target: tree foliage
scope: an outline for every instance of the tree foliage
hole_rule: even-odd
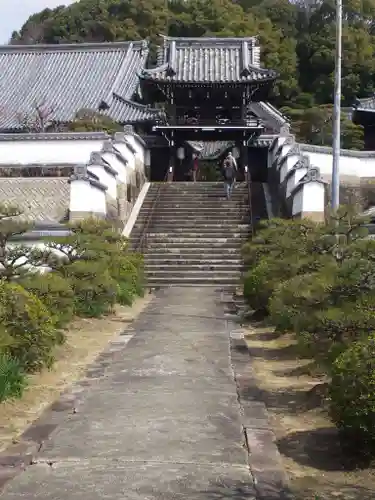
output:
[[[6,399],[20,397],[27,384],[27,373],[38,371],[53,364],[56,345],[63,344],[66,338],[65,330],[74,316],[99,317],[110,312],[116,303],[131,305],[136,297],[143,295],[143,258],[129,250],[127,240],[108,222],[93,218],[70,225],[68,236],[54,239],[46,238],[42,248],[18,244],[13,240],[30,229],[28,214],[16,207],[1,203],[0,210],[0,402]]]
[[[54,9],[46,9],[31,16],[19,31],[13,33],[11,43],[64,43],[127,40],[148,38],[154,47],[160,40],[159,34],[175,36],[248,36],[257,35],[261,44],[263,64],[278,71],[280,75],[271,99],[278,107],[287,106],[294,110],[291,117],[301,139],[315,144],[330,143],[330,109],[333,98],[335,43],[335,4],[333,0],[324,0],[317,2],[277,0],[82,0],[66,7],[60,6]],[[342,104],[350,107],[356,97],[365,97],[371,95],[375,89],[374,26],[375,0],[346,0],[344,4],[343,37]],[[362,145],[361,129],[353,126],[343,117],[345,147],[355,148]],[[302,127],[301,133],[298,128],[299,123]]]
[[[367,238],[366,219],[355,206],[346,206],[333,213],[329,214],[325,223],[318,224],[303,220],[271,220],[261,224],[256,236],[244,246],[245,263],[248,268],[244,278],[244,296],[253,312],[267,314],[278,334],[294,335],[301,354],[312,358],[327,377],[327,402],[333,422],[337,425],[345,447],[367,459],[375,457],[375,365],[374,361],[375,343],[375,240]]]

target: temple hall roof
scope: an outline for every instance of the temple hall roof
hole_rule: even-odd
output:
[[[373,113],[375,112],[375,95],[373,95],[373,96],[365,98],[357,99],[352,108],[355,111],[361,111],[361,112],[365,111]]]
[[[187,141],[188,143],[194,150],[200,154],[200,158],[208,160],[214,160],[219,159],[221,155],[222,155],[235,146],[235,143],[232,141],[219,141],[205,142],[191,141]]]
[[[162,116],[161,110],[155,109],[150,106],[144,105],[122,97],[120,95],[114,94],[112,104],[110,108],[110,115],[113,120],[117,122],[131,124],[149,121],[153,121],[157,118]]]
[[[23,117],[32,116],[39,105],[50,121],[70,122],[78,111],[83,108],[95,110],[104,109],[104,113],[114,119],[126,122],[129,114],[134,115],[136,108],[140,119],[144,119],[152,112],[143,108],[139,108],[131,102],[139,82],[137,75],[145,65],[149,50],[147,42],[143,41],[127,42],[58,45],[0,46],[0,130],[9,130],[22,128]]]
[[[260,67],[260,48],[256,37],[238,38],[178,38],[164,37],[164,45],[159,49],[157,67],[152,69],[144,69],[139,73],[142,79],[171,82],[200,83],[239,83],[271,81],[277,77],[277,72]]]

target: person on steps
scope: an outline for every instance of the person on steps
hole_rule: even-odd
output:
[[[195,183],[197,179],[197,175],[199,167],[198,156],[199,155],[195,155],[193,159],[193,167],[192,172],[193,182]]]
[[[229,152],[228,156],[225,158],[223,171],[224,175],[224,181],[225,193],[228,200],[230,200],[233,189],[235,181],[237,169],[237,165],[236,161],[231,152]]]

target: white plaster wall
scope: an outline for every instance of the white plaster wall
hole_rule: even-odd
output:
[[[324,212],[324,208],[325,194],[324,185],[319,182],[310,182],[305,184],[304,184],[302,188],[298,190],[293,200],[292,214],[295,215],[302,212]]]
[[[280,146],[282,144],[286,141],[287,137],[288,136],[280,136],[277,138],[277,142],[274,146],[274,150],[273,148],[274,156]]]
[[[303,204],[303,188],[299,190],[296,193],[293,198],[292,209],[292,214],[293,216],[302,212]]]
[[[280,159],[286,155],[290,150],[293,146],[293,144],[285,144],[287,145],[283,145],[282,148],[281,152],[279,156]]]
[[[115,154],[107,152],[103,153],[101,153],[102,158],[109,163],[112,168],[118,173],[118,179],[122,182],[126,183],[127,181],[127,166],[124,162],[117,158]]]
[[[138,161],[143,165],[144,165],[145,153],[144,147],[137,139],[137,138],[132,135],[126,135],[126,140],[133,146],[136,151],[135,156]]]
[[[93,212],[102,214],[106,214],[106,199],[105,192],[93,186],[86,180],[73,180],[70,184],[70,212],[85,212],[89,213]]]
[[[280,184],[284,181],[286,176],[288,172],[292,170],[300,158],[300,156],[298,155],[293,155],[291,156],[286,158],[281,167],[280,168],[279,174]]]
[[[371,177],[375,177],[375,158],[371,158],[358,156],[359,157],[347,156],[342,154],[340,157],[340,175],[344,176]],[[331,178],[332,172],[332,154],[328,153],[310,152],[306,151],[303,154],[309,157],[311,164],[320,168],[321,175],[327,178]]]
[[[100,165],[90,165],[87,169],[98,177],[100,182],[105,185],[109,189],[107,191],[108,195],[114,199],[117,199],[117,182],[116,177],[106,171],[104,167]]]
[[[288,178],[286,190],[286,198],[290,198],[292,191],[302,178],[306,174],[308,169],[304,167],[303,168],[299,168],[295,170],[291,173],[289,178]]]
[[[120,153],[128,162],[127,167],[131,169],[133,171],[135,171],[135,156],[132,152],[124,142],[114,142],[114,146]]]
[[[85,163],[89,161],[91,152],[101,149],[103,140],[44,140],[8,141],[0,141],[0,164],[16,164],[47,163],[51,164],[78,163]]]

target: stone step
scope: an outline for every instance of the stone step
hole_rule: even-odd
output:
[[[240,239],[238,242],[223,242],[214,244],[211,242],[206,244],[201,242],[194,243],[154,243],[147,240],[147,246],[144,252],[150,255],[156,253],[160,254],[165,252],[175,254],[179,251],[181,255],[185,256],[196,250],[206,254],[215,250],[222,255],[228,255],[232,252],[232,255],[240,255],[244,244]]]
[[[224,265],[233,266],[243,266],[243,262],[241,258],[225,258],[221,255],[214,258],[201,259],[197,258],[186,257],[182,257],[178,255],[174,257],[167,255],[160,257],[154,257],[147,254],[145,256],[145,265],[150,267],[151,266],[174,265],[204,266],[205,267],[213,265],[216,266]]]
[[[146,194],[145,200],[150,199],[154,199],[158,196],[159,200],[165,199],[174,201],[179,199],[184,200],[200,200],[202,201],[207,200],[226,199],[226,194],[224,189],[215,191],[199,192],[175,193],[171,193],[164,191],[162,191],[156,194],[151,193],[149,197]],[[248,199],[248,194],[246,190],[246,192],[235,189],[232,193],[231,200],[235,200]]]
[[[202,216],[206,216],[217,215],[224,218],[226,216],[231,217],[235,216],[240,218],[248,214],[248,209],[246,208],[241,209],[236,207],[225,209],[218,207],[205,207],[201,208],[193,207],[189,207],[157,206],[152,215],[153,217],[157,217],[170,214],[189,216],[190,217],[197,215]]]
[[[154,243],[147,240],[147,249],[143,251],[148,253],[147,254],[168,252],[167,253],[174,253],[180,252],[181,255],[186,255],[195,250],[206,253],[211,250],[212,254],[215,249],[216,251],[222,255],[226,255],[232,252],[235,255],[240,255],[244,244],[244,242],[240,240],[237,242],[226,242],[214,243],[210,242],[206,243],[199,242],[195,243],[162,243],[160,242]]]
[[[166,269],[161,272],[157,270],[149,270],[145,273],[147,281],[152,278],[164,277],[169,279],[172,278],[188,279],[193,278],[217,279],[222,278],[241,279],[241,271],[239,270],[229,272],[226,270],[211,270],[191,270],[187,269],[177,270],[172,270]]]
[[[160,248],[176,246],[180,245],[182,249],[183,248],[191,246],[191,247],[195,247],[201,245],[202,247],[206,247],[210,245],[214,247],[230,246],[237,247],[242,245],[247,242],[247,238],[239,236],[240,237],[232,237],[224,238],[226,237],[203,238],[188,237],[186,236],[180,238],[176,237],[163,237],[159,235],[148,235],[147,238],[148,244],[153,246],[153,248],[158,247]]]
[[[234,220],[232,221],[238,220],[241,224],[241,219],[250,217],[249,216],[247,209],[242,215],[237,213],[232,213],[217,211],[213,211],[208,217],[199,211],[195,213],[190,214],[187,219],[187,214],[184,212],[177,212],[173,213],[173,209],[169,209],[171,211],[162,213],[157,210],[152,214],[154,220],[156,215],[156,220],[166,222],[178,222],[186,220],[193,222],[205,222],[220,223],[221,221]],[[138,215],[136,223],[146,222],[148,220],[150,213],[145,211]]]
[[[161,278],[152,278],[148,279],[146,283],[149,288],[162,288],[170,286],[188,287],[201,286],[216,286],[225,288],[230,287],[230,288],[235,287],[239,284],[239,280],[236,278],[226,277],[228,278],[213,278],[209,279],[205,278],[165,278],[159,277]]]
[[[242,245],[239,246],[227,247],[224,254],[221,247],[214,247],[210,246],[204,247],[200,246],[190,247],[174,247],[156,248],[151,246],[146,249],[145,256],[146,258],[155,259],[167,259],[173,257],[173,258],[177,257],[182,259],[197,258],[204,256],[208,258],[220,259],[225,258],[240,258]]]
[[[237,264],[233,265],[225,264],[217,264],[213,265],[212,263],[206,265],[202,264],[190,265],[192,264],[183,265],[167,264],[161,265],[157,265],[145,263],[145,271],[147,275],[164,274],[167,272],[170,273],[208,273],[224,272],[230,275],[239,273],[243,270],[243,266]]]
[[[168,231],[162,232],[151,227],[147,233],[153,240],[157,239],[173,241],[180,242],[189,241],[193,242],[197,241],[222,241],[242,239],[248,240],[248,231],[241,230],[239,229],[231,231],[224,230],[208,231],[203,231],[192,229],[180,232]]]
[[[175,235],[200,235],[210,237],[215,237],[215,235],[224,236],[228,234],[232,235],[241,234],[249,234],[249,227],[246,223],[242,226],[237,224],[237,225],[226,224],[209,226],[205,225],[183,223],[180,226],[176,225],[159,224],[156,222],[149,227],[149,234],[162,234],[174,236]]]
[[[224,180],[220,180],[214,184],[198,183],[175,183],[165,184],[160,188],[169,192],[183,192],[206,191],[211,192],[223,188]],[[236,181],[235,185],[237,186],[237,189],[247,190],[247,183],[240,181]],[[255,182],[253,185],[255,186]]]
[[[188,218],[182,218],[177,221],[157,219],[152,218],[147,226],[150,231],[154,228],[158,230],[165,227],[167,231],[174,228],[184,228],[184,230],[189,230],[189,228],[199,228],[203,233],[206,228],[209,232],[213,229],[225,231],[229,229],[239,228],[241,231],[248,230],[251,228],[249,220],[228,219],[220,220],[212,220],[208,218],[205,218],[201,220],[197,220]],[[145,228],[146,221],[144,224],[139,223],[133,227],[132,234]]]
[[[146,204],[142,206],[142,211],[147,210],[158,210],[162,208],[175,209],[186,209],[195,210],[198,214],[200,210],[207,209],[217,210],[219,209],[223,212],[237,210],[249,210],[248,204],[241,204],[233,202],[229,202],[229,203],[225,200],[218,200],[214,202],[210,201],[200,202],[189,201],[183,202],[179,201],[173,202],[160,201],[154,206]]]

